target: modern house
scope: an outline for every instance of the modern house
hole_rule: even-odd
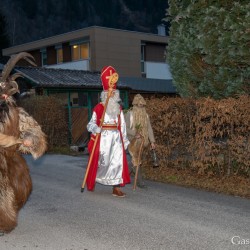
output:
[[[27,43],[7,48],[2,51],[3,56],[10,56],[17,53],[25,51],[33,55],[37,64],[38,68],[32,68],[24,61],[20,61],[16,70],[24,74],[25,78],[38,91],[42,91],[47,94],[60,94],[67,101],[67,105],[70,111],[77,108],[87,108],[88,120],[90,116],[93,107],[98,101],[98,94],[102,89],[100,80],[96,78],[104,66],[111,65],[116,69],[119,75],[119,81],[118,86],[121,90],[122,100],[126,108],[130,104],[134,94],[138,93],[142,93],[146,95],[156,94],[165,95],[175,95],[176,91],[172,83],[172,77],[166,59],[166,48],[168,40],[163,26],[158,26],[158,34],[145,33],[94,26]],[[86,128],[86,124],[82,124],[83,128]],[[69,116],[69,121],[73,118]]]
[[[168,80],[172,78],[166,59],[166,48],[168,40],[167,36],[162,31],[163,27],[159,26],[159,34],[155,34],[138,32],[93,26],[74,31],[24,44],[19,45],[4,49],[2,52],[4,56],[9,56],[24,51],[31,53],[34,57],[38,67],[59,68],[64,69],[85,70],[93,72],[100,71],[105,65],[111,65],[115,67],[121,77],[140,78]]]

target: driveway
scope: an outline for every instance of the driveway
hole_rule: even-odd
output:
[[[19,214],[19,222],[17,228],[9,234],[0,237],[0,249],[19,249],[32,250],[36,249],[51,250],[103,250],[111,250],[126,249],[130,250],[143,249],[160,249],[187,250],[199,249],[206,250],[250,249],[250,200],[241,198],[170,185],[147,181],[148,190],[140,189],[132,190],[132,184],[128,185],[123,189],[127,194],[127,198],[119,198],[111,196],[111,187],[97,184],[94,192],[85,191],[81,193],[81,186],[84,176],[87,163],[87,156],[78,157],[62,155],[46,155],[35,161],[29,156],[25,156],[30,168],[33,184],[33,191],[28,201]]]

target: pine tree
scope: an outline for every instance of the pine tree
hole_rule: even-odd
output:
[[[171,23],[169,44],[167,50],[167,59],[170,65],[174,83],[179,93],[183,96],[195,97],[208,96],[218,99],[247,93],[250,94],[250,17],[249,13],[250,9],[250,4],[249,0],[222,0],[218,1],[208,0],[201,0],[197,1],[191,0],[169,0],[169,7],[166,18]]]

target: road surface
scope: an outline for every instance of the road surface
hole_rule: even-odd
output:
[[[207,249],[211,250],[250,249],[250,200],[241,198],[170,185],[147,181],[148,190],[140,189],[132,190],[132,184],[127,186],[123,189],[127,194],[127,198],[118,198],[111,195],[111,187],[97,184],[94,193],[86,190],[82,193],[80,191],[87,163],[87,156],[78,157],[62,155],[47,155],[35,161],[29,156],[25,156],[30,168],[33,184],[33,191],[28,201],[19,214],[18,225],[16,229],[9,234],[0,237],[0,249],[7,250],[41,250],[116,250],[125,249],[132,250],[143,249],[157,250],[164,249],[182,250]]]

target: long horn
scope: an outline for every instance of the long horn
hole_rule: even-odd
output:
[[[8,88],[9,88],[6,92],[7,95],[10,96],[18,92],[19,93],[20,93],[18,87],[18,83],[17,85],[16,81],[10,81],[8,84]]]
[[[21,52],[21,53],[13,55],[11,57],[7,63],[4,67],[2,71],[2,79],[3,83],[9,76],[10,72],[11,72],[15,65],[20,59],[24,59],[31,64],[31,65],[36,66],[34,57],[30,54],[26,52]]]
[[[12,75],[11,76],[11,80],[14,81],[18,78],[21,77],[23,78],[24,76],[20,73],[16,73]]]

